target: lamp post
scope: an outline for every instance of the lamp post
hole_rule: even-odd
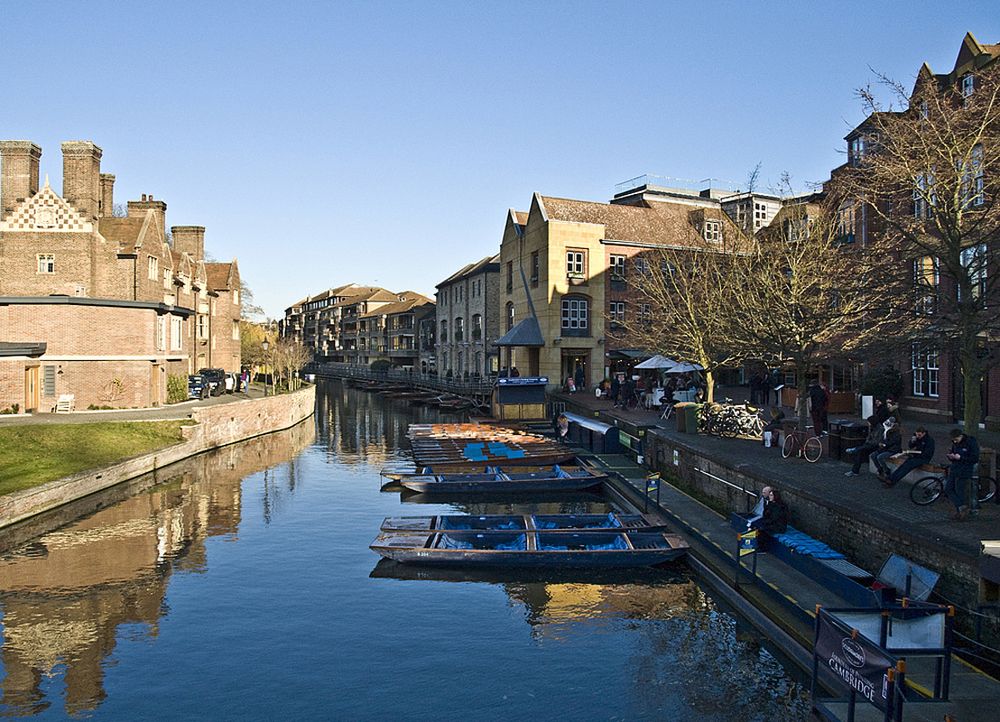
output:
[[[269,358],[268,350],[270,345],[268,340],[264,339],[261,344],[263,351],[265,355],[265,359]],[[268,386],[267,377],[265,377],[265,384],[264,395],[267,396]],[[270,371],[269,364],[268,365],[268,371]]]

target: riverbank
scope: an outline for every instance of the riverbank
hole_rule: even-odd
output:
[[[249,398],[199,406],[189,410],[190,425],[180,425],[183,441],[102,468],[92,469],[0,497],[0,529],[20,523],[32,517],[142,475],[156,472],[166,466],[203,452],[269,433],[290,428],[313,414],[315,407],[315,386],[307,386],[293,393],[260,398]],[[150,416],[163,412],[150,409]]]

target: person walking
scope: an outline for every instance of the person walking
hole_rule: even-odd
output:
[[[895,485],[911,471],[921,465],[930,463],[934,457],[935,443],[924,426],[918,426],[908,444],[909,448],[908,457],[894,471],[890,473],[885,483],[890,487]]]
[[[813,423],[814,435],[819,436],[825,432],[824,421],[828,404],[828,396],[822,387],[819,380],[813,380],[810,385],[808,391],[808,396],[810,413]]]
[[[974,474],[975,465],[979,462],[980,453],[979,444],[975,438],[967,434],[961,429],[955,428],[950,433],[952,445],[947,457],[951,462],[947,474],[944,490],[956,509],[951,519],[960,521],[965,520],[970,512],[969,495],[969,482]]]

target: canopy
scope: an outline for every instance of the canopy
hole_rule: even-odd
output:
[[[699,371],[703,370],[703,367],[697,364],[693,364],[686,362],[680,362],[670,368],[667,372],[669,374],[689,373],[695,371]]]
[[[640,363],[636,364],[634,368],[639,369],[669,369],[675,367],[678,363],[670,359],[659,354],[658,354]]]

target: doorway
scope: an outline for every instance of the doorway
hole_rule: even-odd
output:
[[[25,367],[25,385],[24,412],[33,412],[37,411],[40,404],[39,366]]]
[[[573,377],[578,391],[584,390],[590,386],[590,349],[563,349],[561,355],[561,375],[559,381],[560,385],[564,385],[569,377]],[[582,377],[582,385],[580,382]]]

